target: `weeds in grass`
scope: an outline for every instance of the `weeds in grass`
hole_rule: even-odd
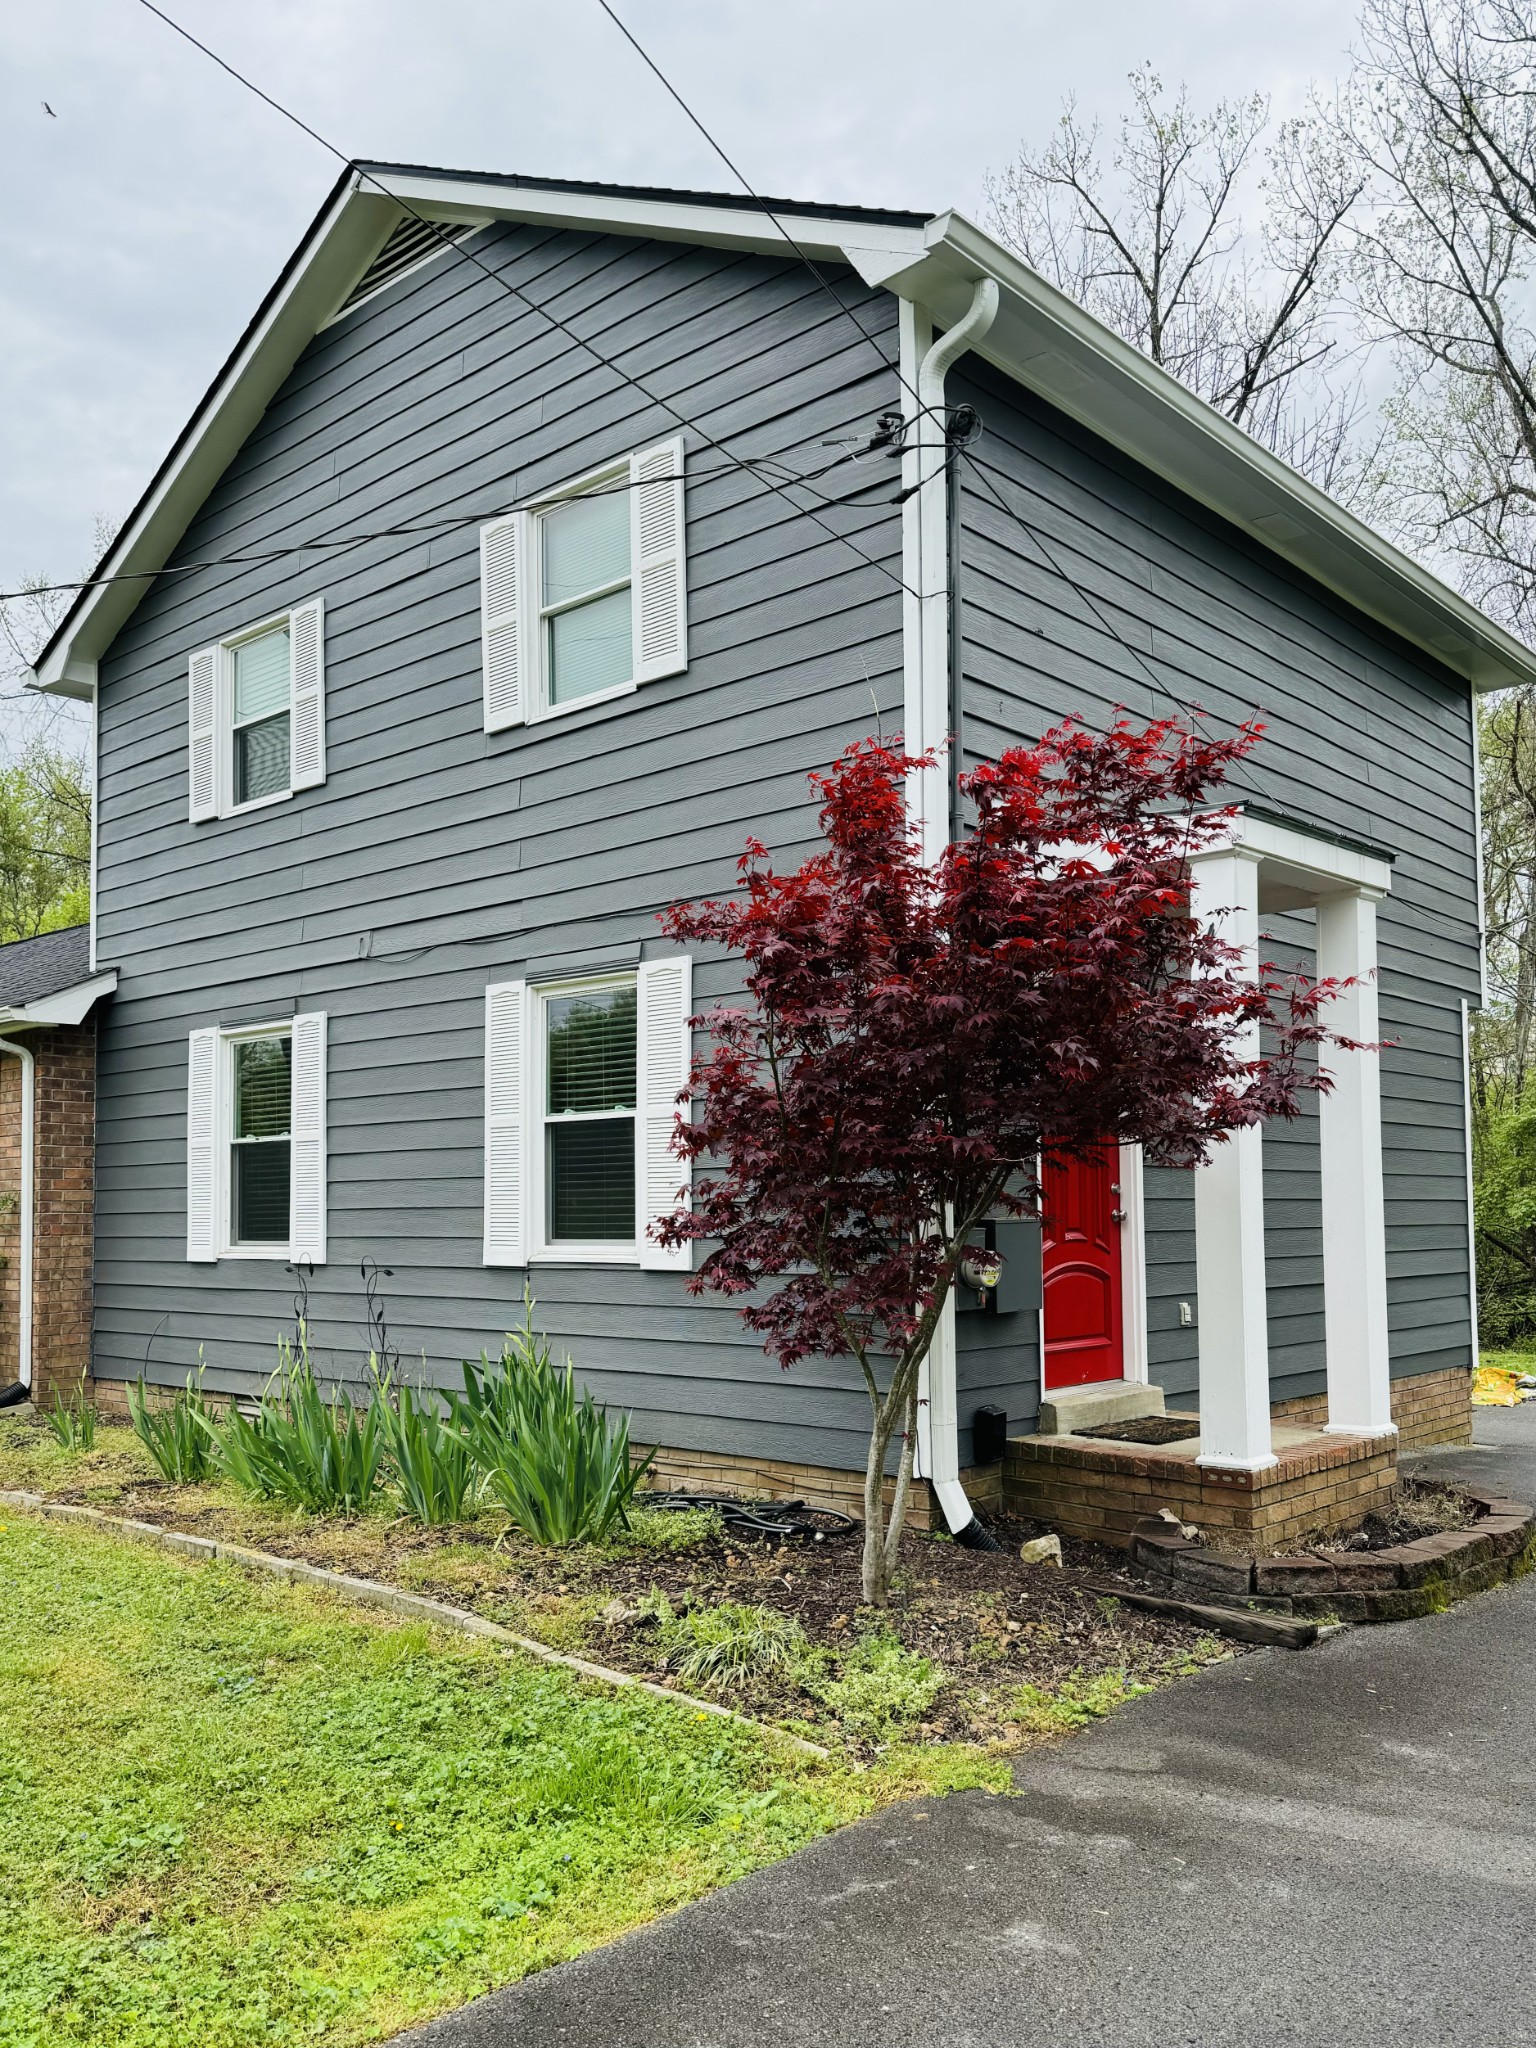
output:
[[[46,1412],[47,1423],[58,1443],[67,1450],[89,1452],[94,1446],[98,1418],[96,1408],[85,1399],[83,1378],[69,1402],[65,1404],[56,1388],[51,1406]]]
[[[473,1508],[480,1483],[474,1454],[462,1431],[453,1426],[453,1402],[441,1406],[433,1393],[402,1384],[392,1392],[380,1375],[374,1355],[375,1405],[382,1442],[406,1516],[424,1527],[438,1527],[463,1521]]]
[[[233,1407],[221,1421],[211,1424],[220,1468],[237,1487],[257,1497],[277,1500],[313,1513],[356,1513],[369,1506],[384,1481],[384,1445],[378,1400],[358,1406],[341,1390],[329,1402],[319,1390],[302,1332],[297,1350],[281,1339],[279,1370],[263,1395],[253,1419]]]
[[[638,1550],[665,1555],[685,1553],[723,1539],[724,1529],[719,1511],[712,1507],[678,1510],[663,1510],[632,1505],[628,1512],[627,1526],[614,1532],[608,1540],[610,1547],[621,1550]]]
[[[655,1623],[667,1667],[686,1684],[730,1690],[749,1678],[797,1670],[808,1652],[801,1623],[772,1609],[730,1601],[675,1610],[666,1595],[655,1588],[640,1605],[640,1616]]]
[[[1066,1735],[1107,1716],[1129,1699],[1153,1690],[1152,1686],[1132,1679],[1122,1668],[1086,1677],[1076,1673],[1051,1690],[1032,1685],[1023,1685],[1013,1694],[1011,1718],[1028,1732],[1043,1735]]]
[[[169,1403],[151,1409],[143,1377],[126,1391],[132,1429],[149,1454],[163,1478],[174,1483],[198,1483],[211,1476],[217,1461],[217,1445],[210,1412],[202,1392],[202,1366],[195,1377],[189,1375],[184,1389],[176,1391]]]
[[[806,1661],[800,1673],[803,1687],[830,1709],[850,1735],[873,1742],[885,1742],[902,1729],[921,1720],[948,1681],[948,1674],[924,1655],[907,1650],[894,1634],[879,1629],[866,1634],[843,1656],[837,1676],[831,1674],[831,1659],[823,1652]]]
[[[452,1424],[480,1470],[486,1492],[518,1528],[538,1543],[559,1545],[603,1540],[626,1523],[636,1488],[649,1469],[651,1457],[632,1465],[627,1416],[610,1417],[597,1407],[589,1392],[577,1397],[572,1364],[555,1365],[547,1341],[528,1325],[507,1337],[500,1359],[464,1363],[464,1393],[456,1397]]]

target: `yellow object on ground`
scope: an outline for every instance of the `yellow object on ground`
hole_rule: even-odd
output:
[[[1473,1405],[1492,1406],[1514,1406],[1520,1403],[1519,1375],[1514,1371],[1488,1365],[1479,1365],[1475,1371],[1471,1400]]]

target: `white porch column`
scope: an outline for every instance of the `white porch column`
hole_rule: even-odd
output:
[[[1323,1047],[1321,1059],[1335,1086],[1320,1098],[1321,1196],[1329,1432],[1373,1437],[1393,1437],[1390,1397],[1379,1052]],[[1376,895],[1364,890],[1321,897],[1316,905],[1318,978],[1357,978],[1328,1008],[1325,1022],[1344,1036],[1373,1045],[1378,1039]]]
[[[1201,1464],[1231,1470],[1259,1471],[1275,1465],[1270,1433],[1264,1219],[1262,1130],[1256,1125],[1230,1133],[1214,1147],[1209,1162],[1195,1171]],[[1243,966],[1257,969],[1259,855],[1237,845],[1192,860],[1192,911],[1244,954]],[[1238,1048],[1247,1057],[1258,1056],[1259,1026],[1245,1026]]]

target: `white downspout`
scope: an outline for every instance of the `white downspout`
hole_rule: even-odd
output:
[[[919,1380],[916,1470],[927,1479],[955,1540],[970,1547],[1000,1548],[977,1519],[959,1478],[955,1298],[951,1289]],[[944,484],[946,464],[939,462],[916,495],[921,534],[919,692],[921,731],[909,744],[916,751],[943,741],[949,722],[950,633],[960,625],[949,617],[949,535]],[[999,288],[993,279],[977,282],[968,312],[925,351],[917,376],[919,450],[944,444],[945,377],[952,364],[990,329],[998,309]],[[923,858],[935,860],[949,836],[949,777],[942,765],[915,778]]]
[[[15,1056],[21,1064],[21,1115],[19,1217],[18,1381],[30,1390],[33,1379],[33,1298],[35,1059],[31,1051],[20,1043],[0,1038],[0,1053]]]

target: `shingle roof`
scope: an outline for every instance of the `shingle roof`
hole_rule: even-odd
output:
[[[0,1007],[17,1008],[85,982],[90,978],[89,926],[83,924],[0,946]]]

